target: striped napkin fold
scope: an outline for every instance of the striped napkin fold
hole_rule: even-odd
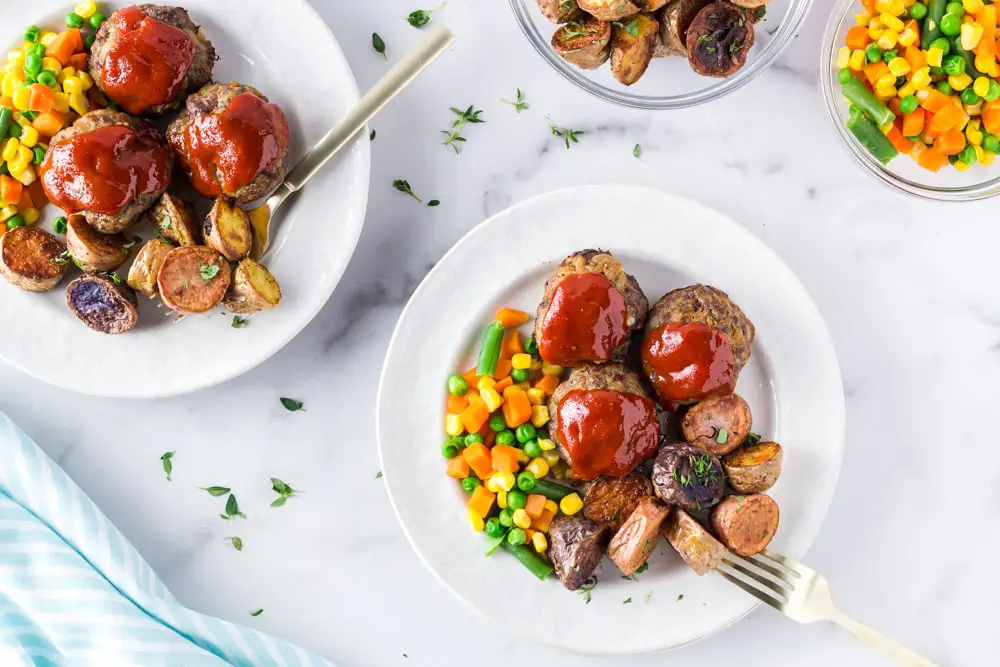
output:
[[[190,610],[175,599],[136,550],[67,475],[7,417],[0,412],[0,666],[11,667],[334,667],[322,658],[263,633]]]

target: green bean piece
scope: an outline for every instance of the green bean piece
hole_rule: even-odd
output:
[[[945,13],[947,5],[947,0],[929,0],[928,7],[928,14],[921,27],[921,48],[928,49],[933,41],[943,36],[939,24]]]
[[[852,80],[842,85],[842,94],[863,111],[879,127],[886,127],[894,120],[895,116],[891,110],[884,104],[856,78],[852,78]]]
[[[543,581],[549,577],[553,572],[553,568],[536,554],[533,549],[523,545],[513,545],[506,538],[501,545],[504,550],[510,553],[530,571],[534,576]]]
[[[484,336],[477,367],[477,374],[481,376],[493,376],[496,370],[497,361],[499,360],[500,350],[504,333],[504,328],[502,324],[498,322],[492,322],[487,328]]]
[[[574,489],[560,484],[543,479],[536,479],[533,492],[539,494],[544,495],[545,497],[558,502],[568,495],[575,492]]]
[[[863,146],[878,160],[885,165],[899,154],[897,150],[874,122],[865,117],[855,117],[847,121],[847,127]]]

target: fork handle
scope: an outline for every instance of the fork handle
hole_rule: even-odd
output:
[[[856,621],[838,612],[832,620],[851,632],[857,640],[881,652],[903,667],[939,667],[936,663],[906,648],[885,635],[866,625]]]

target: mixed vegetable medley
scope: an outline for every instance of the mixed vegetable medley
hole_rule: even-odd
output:
[[[8,53],[0,85],[0,221],[9,229],[36,223],[47,200],[38,183],[38,167],[43,161],[51,138],[92,108],[108,106],[88,72],[88,49],[95,39],[97,30],[106,19],[93,0],[79,3],[65,18],[66,30],[61,32],[43,31],[34,25],[25,29],[23,45]]]
[[[844,96],[851,104],[847,128],[884,165],[901,153],[910,155],[921,167],[936,172],[949,164],[961,172],[978,163],[989,167],[1000,149],[1000,67],[997,60],[998,10],[989,0],[862,0],[863,6],[837,55],[838,78]]]
[[[509,552],[542,580],[554,571],[547,558],[549,525],[558,514],[575,515],[583,508],[583,500],[574,489],[553,480],[569,478],[569,466],[561,460],[546,427],[549,421],[547,402],[559,384],[564,368],[542,362],[533,339],[525,341],[518,329],[529,322],[529,314],[504,307],[487,327],[476,367],[448,378],[445,429],[448,436],[441,449],[447,461],[446,474],[457,481],[468,495],[468,518],[474,530],[487,533],[487,557],[500,547]]]

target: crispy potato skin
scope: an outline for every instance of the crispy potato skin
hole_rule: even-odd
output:
[[[629,20],[625,27],[615,25],[612,30],[611,53],[611,70],[616,79],[625,86],[631,85],[638,81],[646,71],[651,60],[656,47],[659,25],[656,19],[651,14],[640,14]],[[635,37],[630,33],[629,28],[638,33]]]
[[[640,12],[640,7],[630,0],[577,0],[578,4],[584,11],[598,19],[605,21],[617,21],[623,18],[636,14]]]
[[[602,558],[609,543],[611,535],[608,529],[595,523],[584,517],[560,515],[551,523],[549,532],[550,548],[548,553],[557,574],[567,590],[577,590],[593,573]]]
[[[702,9],[691,23],[685,36],[688,56],[692,68],[697,74],[721,78],[728,77],[743,67],[755,40],[754,23],[749,12],[728,2],[715,2]]]
[[[202,314],[221,303],[231,284],[231,269],[223,256],[213,249],[201,246],[186,246],[173,249],[166,257],[160,269],[157,280],[157,284],[163,303],[173,310],[183,314]],[[219,267],[218,272],[209,280],[202,275],[203,268],[212,266]]]
[[[203,233],[205,244],[220,253],[230,262],[238,262],[247,256],[250,252],[252,244],[251,226],[249,215],[233,202],[224,198],[218,198],[204,222]]]
[[[722,456],[736,449],[744,443],[752,428],[752,417],[750,409],[745,400],[735,394],[711,397],[691,407],[682,419],[682,428],[685,439],[691,444],[706,450],[718,456]],[[721,443],[719,441],[722,429],[726,429],[726,434]]]
[[[147,297],[152,298],[158,294],[157,279],[160,269],[167,256],[175,247],[165,239],[155,238],[146,243],[138,254],[130,269],[127,280],[128,285],[137,292]]]
[[[581,18],[584,14],[575,0],[537,0],[538,5],[541,12],[550,22],[557,24],[561,24]]]
[[[664,522],[663,533],[666,539],[688,565],[700,576],[712,571],[721,563],[726,554],[726,547],[697,521],[681,509],[675,509]]]
[[[99,233],[90,226],[83,215],[70,215],[67,221],[66,240],[67,248],[76,265],[86,273],[93,274],[116,270],[124,264],[129,255],[128,240],[122,233],[109,235]]]
[[[777,503],[767,495],[756,494],[745,496],[729,496],[713,509],[711,516],[711,525],[719,540],[732,551],[742,556],[750,556],[764,551],[776,532],[779,523],[780,513]]]
[[[271,273],[264,267],[249,257],[241,261],[234,273],[232,286],[226,296],[224,302],[227,309],[235,314],[246,315],[274,308],[280,302],[281,296],[280,286]]]
[[[198,245],[201,241],[201,227],[196,221],[189,205],[173,195],[165,193],[158,201],[150,213],[151,221],[161,235],[179,246]]]
[[[55,288],[68,270],[68,261],[57,261],[66,249],[56,237],[44,230],[32,227],[19,227],[0,235],[0,274],[14,286],[32,292],[46,292]]]
[[[110,335],[119,335],[127,332],[134,328],[138,321],[138,302],[135,295],[127,285],[119,284],[106,274],[82,276],[71,282],[67,289],[67,304],[75,315],[89,328],[97,332]]]
[[[653,496],[653,486],[649,479],[641,475],[633,473],[621,478],[600,477],[589,486],[585,494],[583,514],[590,520],[609,527],[614,534],[618,531],[642,500]]]
[[[691,22],[702,8],[710,2],[710,0],[670,0],[661,13],[660,24],[660,36],[664,50],[673,55],[687,55],[686,34]]]
[[[783,450],[779,443],[768,441],[763,441],[755,444],[747,444],[722,458],[722,464],[730,485],[736,492],[746,494],[761,493],[771,488],[777,481],[781,473],[783,458]]]
[[[661,526],[670,512],[670,508],[653,498],[646,497],[642,499],[622,526],[615,534],[608,547],[607,554],[625,576],[632,576],[650,556],[659,538]]]
[[[551,42],[554,51],[566,61],[583,69],[597,69],[606,62],[610,57],[611,23],[588,16],[582,23],[572,23],[564,25],[554,33]]]

